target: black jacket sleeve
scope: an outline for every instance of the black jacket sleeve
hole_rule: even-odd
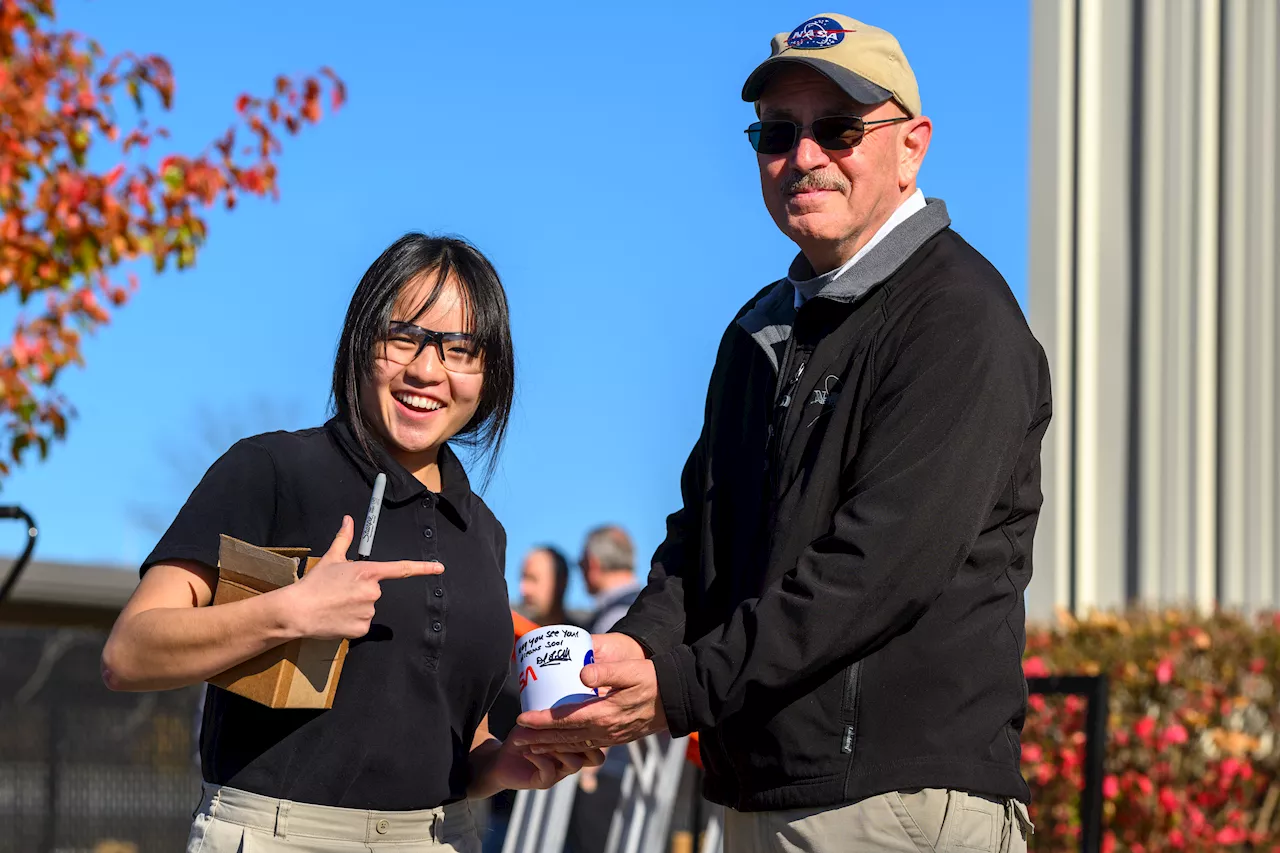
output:
[[[633,637],[651,655],[665,653],[683,641],[686,619],[684,605],[684,576],[693,574],[697,567],[701,548],[700,531],[700,508],[703,504],[703,453],[706,431],[706,425],[686,462],[681,477],[682,507],[667,517],[667,535],[653,557],[647,585],[622,619],[612,629]]]
[[[653,657],[664,709],[674,736],[713,726],[743,707],[744,697],[757,690],[784,691],[807,679],[862,658],[910,625],[939,596],[966,559],[1000,493],[1011,479],[1018,452],[1033,421],[1039,378],[1037,347],[1016,311],[975,290],[943,288],[918,309],[896,342],[883,341],[888,357],[876,371],[882,377],[871,396],[857,452],[841,473],[841,502],[826,534],[809,545],[790,572],[738,608],[724,625],[691,645],[679,645]]]

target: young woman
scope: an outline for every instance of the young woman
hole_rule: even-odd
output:
[[[513,396],[514,370],[506,298],[497,274],[484,256],[464,241],[410,234],[388,247],[363,276],[348,309],[333,373],[335,416],[323,426],[294,433],[277,432],[241,440],[211,467],[143,566],[141,583],[119,618],[103,651],[103,678],[113,690],[160,690],[197,683],[295,637],[347,638],[351,641],[333,705],[328,711],[274,710],[215,687],[208,691],[201,742],[204,794],[187,848],[204,853],[303,850],[479,851],[479,844],[466,802],[506,788],[545,787],[602,758],[597,750],[545,758],[503,744],[488,734],[486,714],[507,676],[513,637],[504,579],[505,531],[473,489],[449,441],[468,441],[486,451],[491,466],[503,440]],[[323,559],[296,584],[243,601],[212,607],[220,533],[262,546],[308,546]],[[370,560],[355,562],[353,518],[363,519],[378,472],[388,477]]]

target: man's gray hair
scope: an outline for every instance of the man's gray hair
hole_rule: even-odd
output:
[[[635,562],[634,553],[634,546],[630,537],[623,528],[616,525],[604,525],[594,529],[588,534],[584,550],[587,556],[595,558],[603,571],[634,571]]]

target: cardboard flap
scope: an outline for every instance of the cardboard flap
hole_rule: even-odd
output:
[[[265,591],[294,583],[297,579],[298,561],[272,550],[255,546],[224,534],[220,536],[219,569],[239,576],[252,586]]]
[[[309,557],[311,549],[303,547],[268,547],[263,549],[297,561]]]

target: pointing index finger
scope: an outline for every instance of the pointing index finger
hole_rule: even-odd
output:
[[[406,578],[415,576],[436,575],[444,571],[443,564],[436,562],[403,560],[387,562],[364,562],[364,568],[370,571],[374,579],[380,582],[384,580]]]

